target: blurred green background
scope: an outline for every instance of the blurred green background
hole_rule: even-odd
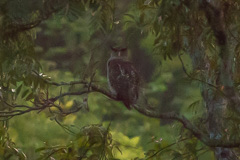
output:
[[[130,60],[140,72],[144,82],[142,87],[150,104],[158,111],[162,113],[172,111],[182,114],[196,123],[205,112],[202,106],[202,99],[198,83],[190,81],[182,69],[182,65],[175,53],[168,55],[164,52],[158,50],[156,46],[157,34],[146,31],[146,27],[141,21],[142,15],[139,3],[147,5],[148,1],[65,1],[56,1],[45,4],[50,8],[43,7],[44,1],[32,1],[22,0],[20,4],[15,0],[11,2],[4,1],[0,3],[2,10],[0,20],[3,28],[15,21],[19,24],[23,22],[28,22],[43,14],[41,23],[30,30],[19,32],[15,35],[6,32],[1,38],[1,68],[2,73],[1,85],[9,84],[9,90],[14,89],[20,91],[16,94],[9,91],[1,93],[8,96],[7,100],[12,101],[16,104],[32,105],[31,101],[41,94],[46,94],[46,87],[50,98],[71,91],[82,91],[83,85],[61,86],[46,86],[42,81],[31,76],[31,70],[35,70],[43,76],[55,82],[66,82],[82,80],[90,80],[93,76],[93,83],[107,89],[106,68],[106,63],[111,54],[110,45],[127,46]],[[6,122],[8,126],[2,137],[7,137],[8,143],[13,142],[18,151],[11,151],[9,158],[17,158],[13,155],[25,159],[20,150],[31,160],[40,159],[117,159],[125,160],[137,159],[213,159],[213,152],[192,136],[190,132],[184,129],[180,123],[169,120],[160,120],[147,117],[134,110],[128,111],[121,102],[114,101],[99,93],[91,93],[87,96],[67,96],[56,102],[64,109],[71,110],[82,104],[84,98],[88,98],[89,112],[86,106],[78,112],[65,116],[51,113],[47,109],[40,112],[35,111],[14,117]],[[192,70],[191,62],[188,55],[183,55],[184,64],[188,71]],[[145,13],[147,18],[158,13],[154,9]],[[56,8],[59,6],[63,8],[47,17],[52,8]],[[6,149],[0,149],[0,154],[6,159]],[[155,152],[160,153],[151,157]],[[103,143],[103,138],[108,141]],[[173,4],[179,2],[175,0]],[[94,143],[90,142],[94,139]]]

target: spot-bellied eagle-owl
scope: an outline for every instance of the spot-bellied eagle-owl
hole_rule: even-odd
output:
[[[107,73],[108,83],[111,93],[115,95],[116,96],[118,100],[122,101],[129,110],[131,109],[131,105],[135,104],[138,98],[139,86],[140,80],[139,75],[135,68],[133,64],[127,60],[127,49],[125,48],[121,49],[115,48],[110,48],[114,51],[113,52],[110,58],[107,63]]]

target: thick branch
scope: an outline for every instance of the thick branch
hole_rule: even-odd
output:
[[[185,116],[181,115],[179,115],[173,112],[167,113],[160,113],[153,111],[149,111],[147,108],[149,107],[139,107],[135,105],[136,106],[133,106],[138,112],[146,116],[154,118],[163,119],[168,119],[175,120],[181,123],[182,123],[183,126],[191,132],[192,132],[194,136],[195,136],[206,145],[210,147],[225,147],[232,148],[239,147],[240,145],[240,139],[239,142],[235,140],[229,141],[231,140],[225,140],[225,141],[218,139],[213,139],[208,136],[208,134],[206,134],[202,133],[202,131],[192,124]],[[118,102],[117,98],[108,91],[96,85],[92,84],[91,83],[90,90],[87,91],[90,92],[98,92],[110,98],[110,99],[117,100]],[[69,83],[61,82],[62,83],[51,82],[50,84],[58,86],[64,85],[81,84],[85,84],[87,89],[89,87],[86,81],[74,81]]]
[[[71,96],[72,94],[72,96],[76,95],[74,96],[86,94],[89,92],[87,91],[82,91],[80,92],[70,92],[64,93],[60,95],[49,99],[51,102],[54,102],[59,99],[65,96]]]
[[[82,84],[85,85],[86,88],[90,89],[92,89],[88,91],[90,92],[92,90],[92,91],[99,92],[114,100],[118,101],[118,98],[117,100],[116,96],[113,95],[109,92],[105,90],[104,90],[98,86],[96,85],[91,84],[90,86],[89,86],[87,81],[76,81],[66,82],[68,83],[64,82],[59,82],[61,83],[53,82],[45,80],[46,83],[57,86],[70,85]]]
[[[81,81],[76,81],[67,83],[63,82],[61,83],[51,82],[47,83],[50,84],[57,86],[66,85],[81,84],[85,84],[86,90],[79,92],[70,92],[64,93],[58,96],[51,98],[47,100],[42,104],[40,104],[40,107],[32,107],[24,105],[11,105],[7,103],[6,104],[12,108],[26,108],[26,110],[17,110],[0,112],[0,117],[11,118],[15,116],[24,114],[33,111],[41,111],[47,108],[55,107],[59,110],[61,114],[65,115],[78,112],[80,110],[79,108],[73,111],[67,112],[62,110],[60,106],[54,104],[55,101],[65,96],[80,95],[96,92],[100,93],[116,101],[118,101],[118,99],[108,91],[96,85],[92,84],[88,86],[87,82]],[[133,106],[138,112],[146,116],[159,119],[168,119],[175,120],[179,122],[187,129],[196,137],[206,145],[210,147],[226,147],[231,148],[240,146],[240,140],[239,142],[235,140],[230,141],[230,140],[225,141],[217,139],[211,139],[198,128],[191,123],[185,116],[181,115],[179,115],[173,112],[167,113],[159,113],[154,111],[150,111],[146,108],[143,107]],[[36,105],[39,106],[39,104]]]
[[[183,116],[181,116],[175,113],[176,112],[165,113],[161,113],[161,114],[157,112],[147,110],[147,109],[143,107],[144,108],[137,107],[139,106],[134,106],[135,109],[140,113],[146,116],[154,118],[165,119],[169,119],[176,120],[180,122],[184,125],[184,127],[190,130],[196,137],[200,138],[202,134],[198,129],[194,127],[188,119]],[[116,101],[120,101],[115,96],[108,91],[103,89],[96,85],[92,84],[91,84],[89,92],[98,92]],[[87,82],[83,81],[74,81],[72,82],[67,83],[63,82],[59,83],[54,82],[50,82],[50,84],[58,86],[64,85],[81,84],[85,84],[87,88]],[[68,94],[62,94],[65,95],[70,95]],[[60,96],[56,97],[59,98]]]
[[[134,106],[135,109],[140,113],[146,116],[154,118],[163,119],[168,119],[175,120],[181,123],[182,123],[183,126],[191,132],[192,132],[195,137],[196,137],[206,145],[210,147],[223,147],[232,148],[239,147],[240,145],[240,139],[239,141],[233,140],[227,140],[213,139],[208,136],[208,134],[206,134],[202,133],[202,131],[192,124],[185,116],[181,115],[179,115],[173,112],[167,113],[159,113],[154,111],[150,111],[143,107]],[[96,91],[105,95],[109,97],[110,98],[112,98],[112,96],[108,96],[112,94],[111,93],[105,90],[98,87],[98,88]],[[95,91],[94,88],[96,87],[92,86],[93,90],[94,91]],[[106,93],[108,94],[105,94]]]

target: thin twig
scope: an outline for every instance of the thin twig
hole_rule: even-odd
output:
[[[77,134],[71,130],[67,127],[60,123],[57,119],[58,118],[54,118],[55,122],[61,127],[65,130],[63,131],[65,131],[70,134],[75,135]]]
[[[190,75],[187,71],[184,65],[184,63],[182,59],[180,54],[178,54],[178,57],[181,63],[182,67],[182,68],[184,72],[190,79],[198,81],[208,85],[211,87],[216,88],[214,89],[218,90],[218,87],[212,84],[207,82],[200,79],[195,78]]]
[[[182,139],[167,146],[162,148],[156,152],[152,155],[147,158],[146,160],[147,160],[154,157],[155,156],[162,151],[166,149],[171,147],[176,144],[184,141],[189,139],[190,138],[186,138]]]

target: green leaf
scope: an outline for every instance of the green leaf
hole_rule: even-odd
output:
[[[16,95],[18,96],[21,90],[22,86],[22,83],[16,90]]]
[[[129,14],[125,14],[125,16],[129,17],[133,20],[135,21],[135,17],[133,15]]]
[[[39,152],[47,149],[47,147],[43,146],[45,147],[42,147],[35,149],[35,152]]]
[[[29,90],[27,90],[29,89],[25,90],[22,94],[21,98],[23,98],[28,94]]]
[[[26,101],[28,101],[32,99],[34,99],[34,95],[35,94],[31,93],[26,97]]]
[[[190,109],[194,109],[198,104],[199,106],[200,100],[198,100],[196,101],[191,104],[190,104],[188,108]]]

